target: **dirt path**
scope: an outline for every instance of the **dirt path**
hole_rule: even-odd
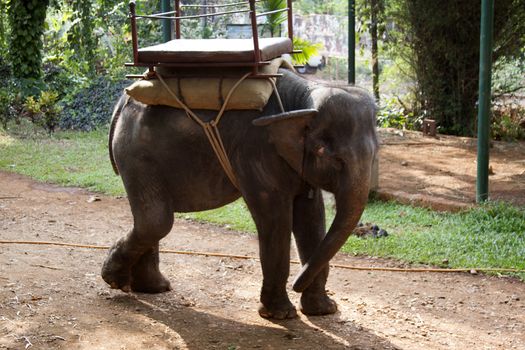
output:
[[[395,198],[402,201],[430,207],[439,210],[455,210],[474,205],[476,192],[477,154],[477,140],[472,138],[439,135],[435,138],[423,136],[421,132],[405,131],[394,129],[379,129],[381,144],[379,160],[379,177],[380,195],[386,198]],[[490,155],[489,196],[491,200],[501,200],[525,207],[525,142],[502,142],[494,141],[490,150]]]
[[[172,283],[173,291],[161,295],[127,294],[109,289],[98,275],[106,251],[26,245],[0,245],[0,349],[281,349],[525,349],[525,285],[512,279],[463,274],[417,274],[332,270],[328,287],[339,304],[340,313],[324,317],[301,317],[294,320],[274,322],[260,318],[256,312],[261,276],[259,262],[163,254],[161,267]],[[89,203],[90,194],[81,190],[67,189],[36,183],[19,176],[0,172],[0,238],[7,240],[43,240],[108,245],[126,232],[132,222],[126,200],[101,196],[100,201]],[[177,219],[173,232],[162,242],[165,248],[257,255],[256,237]],[[393,262],[339,255],[336,260],[343,263],[367,265],[393,265]],[[297,295],[291,291],[292,300],[297,303]],[[298,267],[292,266],[293,275]]]

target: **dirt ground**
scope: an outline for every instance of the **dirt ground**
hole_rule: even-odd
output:
[[[404,202],[427,206],[439,210],[457,210],[474,205],[476,196],[477,146],[477,139],[439,135],[435,137],[423,136],[421,132],[403,131],[392,129],[381,129],[380,134],[381,146],[379,160],[379,195],[384,198],[395,198]],[[518,205],[525,206],[525,141],[512,143],[495,141],[491,143],[489,167],[489,199],[500,200]]]
[[[339,306],[338,314],[321,317],[305,317],[277,322],[260,318],[257,312],[261,274],[258,261],[169,254],[161,254],[161,269],[172,283],[173,291],[159,295],[127,294],[109,289],[98,274],[107,251],[49,246],[0,244],[0,349],[298,349],[525,349],[525,284],[510,278],[453,273],[449,274],[373,272],[332,269],[327,287]],[[110,245],[131,227],[132,220],[126,199],[100,196],[98,201],[90,200],[93,194],[77,189],[67,189],[34,182],[21,176],[0,172],[0,240],[61,241],[87,244]],[[430,139],[406,132],[403,136],[387,130],[382,137],[383,148],[380,159],[380,194],[397,196],[413,202],[454,208],[472,204],[474,196],[475,148],[469,139]],[[230,231],[220,227],[176,220],[173,230],[163,241],[163,248],[257,256],[257,241],[255,236]],[[492,165],[495,175],[491,176],[492,197],[512,200],[522,204],[525,199],[525,155],[523,143],[513,148],[497,143],[493,147]],[[352,265],[375,266],[399,266],[397,262],[379,259],[341,255],[334,262]],[[299,295],[290,291],[292,301],[297,304]],[[299,268],[292,264],[292,276]],[[407,150],[415,155],[407,159]]]

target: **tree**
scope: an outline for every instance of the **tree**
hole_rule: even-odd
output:
[[[8,21],[10,29],[9,50],[9,56],[12,66],[14,75],[19,78],[39,79],[41,75],[42,47],[42,37],[47,8],[49,4],[49,0],[9,0],[8,5]]]
[[[75,59],[85,63],[84,66],[87,74],[92,76],[95,72],[96,57],[95,52],[97,46],[97,42],[94,33],[93,2],[92,0],[70,0],[75,13],[75,18],[77,24],[73,25],[69,33],[68,41],[75,54]]]
[[[371,23],[370,24],[371,46],[372,62],[373,93],[375,98],[378,103],[380,99],[379,86],[379,73],[378,50],[378,26],[379,4],[379,0],[371,0],[370,5],[371,9],[370,10],[371,15],[370,18]]]
[[[6,1],[2,0],[0,0],[0,56],[4,56],[3,55],[7,48],[7,15],[6,17],[7,11],[7,5]]]
[[[442,132],[464,135],[471,135],[475,134],[476,106],[478,95],[480,16],[480,0],[448,0],[438,1],[416,0],[397,0],[389,2],[391,18],[395,21],[395,43],[397,53],[406,57],[414,72],[417,80],[417,94],[422,114],[430,116],[438,121]],[[493,61],[517,55],[525,44],[525,2],[521,0],[497,0],[495,4],[494,39]]]
[[[371,46],[372,83],[374,97],[378,103],[380,99],[379,86],[379,76],[380,72],[379,65],[379,38],[385,33],[385,0],[360,0],[356,2],[356,11],[360,25],[359,33],[368,32],[370,36]]]

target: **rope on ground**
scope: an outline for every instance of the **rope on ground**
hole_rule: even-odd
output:
[[[480,271],[489,272],[502,272],[525,273],[525,269],[503,268],[484,268],[480,267],[468,268],[407,268],[385,267],[359,266],[340,264],[329,264],[332,267],[351,270],[370,271],[405,272],[432,272],[441,273],[464,272]],[[107,246],[82,244],[63,242],[40,241],[4,240],[0,240],[0,244],[16,244],[39,245],[62,246],[76,248],[82,248],[103,250],[107,250],[111,247]],[[160,249],[161,254],[162,253],[197,256],[214,257],[249,260],[259,260],[259,257],[209,252],[183,251],[168,249]],[[291,260],[291,264],[301,264],[301,262],[296,260]]]

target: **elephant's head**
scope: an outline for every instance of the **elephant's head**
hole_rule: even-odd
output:
[[[365,91],[355,88],[333,88],[319,87],[311,91],[309,108],[260,118],[253,121],[255,125],[267,127],[271,142],[275,145],[278,152],[303,179],[311,185],[333,193],[336,201],[336,216],[328,232],[295,281],[293,287],[298,292],[303,291],[343,245],[358,222],[367,200],[368,196],[372,164],[377,148],[377,141],[375,129],[375,102]]]

